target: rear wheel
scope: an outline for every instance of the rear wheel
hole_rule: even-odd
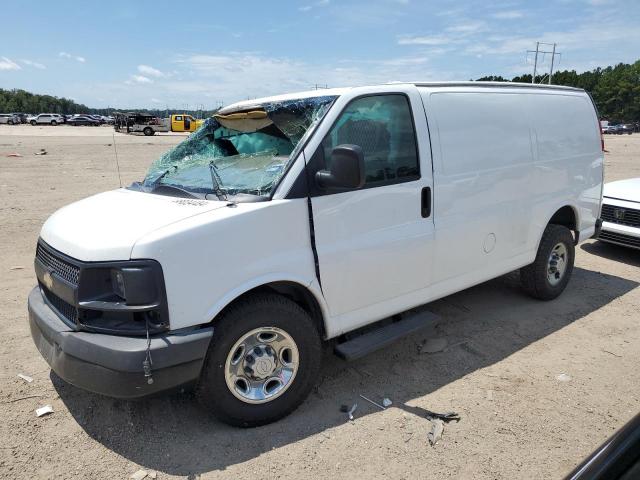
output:
[[[529,295],[542,300],[550,300],[555,298],[563,292],[570,278],[573,269],[575,253],[573,236],[568,228],[560,225],[549,224],[544,231],[534,263],[520,269],[520,277],[523,288]]]
[[[241,301],[228,309],[214,325],[214,334],[197,390],[199,402],[221,420],[235,426],[254,427],[275,421],[289,414],[302,403],[315,383],[321,360],[321,343],[317,328],[307,312],[294,302],[280,295],[260,294]]]
[[[147,136],[151,136],[155,133],[153,129],[149,127],[146,127],[143,131],[144,135]]]

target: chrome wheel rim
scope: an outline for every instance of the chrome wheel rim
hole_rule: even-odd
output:
[[[553,286],[557,285],[562,279],[566,270],[567,264],[567,255],[568,257],[567,249],[564,243],[558,243],[553,248],[548,259],[547,276],[549,283]]]
[[[244,402],[254,404],[266,403],[279,397],[290,387],[297,373],[299,364],[299,353],[296,343],[288,333],[281,329],[273,327],[261,327],[244,334],[229,351],[225,364],[225,378],[227,386],[234,396]]]

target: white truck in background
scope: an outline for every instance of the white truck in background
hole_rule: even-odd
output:
[[[459,83],[404,83],[316,91],[245,101],[226,107],[152,165],[142,182],[87,198],[55,212],[42,227],[34,263],[38,282],[28,298],[31,334],[42,355],[60,378],[88,390],[116,397],[138,397],[181,386],[194,385],[204,406],[224,421],[235,425],[254,426],[277,420],[295,409],[310,392],[319,371],[323,344],[331,339],[339,356],[354,359],[429,324],[434,314],[402,312],[520,268],[523,289],[536,299],[549,300],[561,295],[572,274],[575,245],[595,235],[599,227],[603,179],[603,155],[599,120],[591,98],[583,90],[565,87],[507,83],[463,82]]]

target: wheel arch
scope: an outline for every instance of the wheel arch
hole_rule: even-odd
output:
[[[539,248],[542,237],[546,228],[550,224],[561,225],[567,227],[572,232],[574,239],[574,243],[577,244],[579,235],[579,217],[577,209],[575,206],[567,202],[563,202],[555,208],[553,213],[549,216],[547,221],[542,226],[542,228],[538,235],[535,252],[536,250],[536,253]]]
[[[326,316],[323,304],[321,293],[314,291],[313,287],[294,280],[271,280],[269,281],[257,282],[253,285],[234,292],[216,305],[210,315],[212,319],[210,323],[214,325],[217,319],[229,308],[238,302],[258,293],[274,293],[288,298],[296,303],[308,313],[315,323],[321,338],[326,338]]]

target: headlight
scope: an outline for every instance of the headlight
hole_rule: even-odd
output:
[[[144,335],[149,327],[150,333],[157,333],[169,329],[168,308],[162,268],[158,262],[151,260],[130,260],[113,262],[94,262],[82,267],[77,293],[78,322],[82,328],[105,333]]]

